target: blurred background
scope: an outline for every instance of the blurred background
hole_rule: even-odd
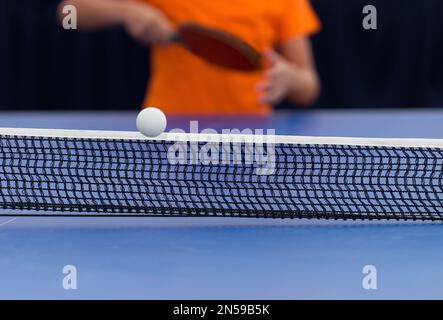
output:
[[[313,108],[426,108],[443,106],[443,67],[441,61],[443,54],[443,0],[311,0],[323,24],[323,31],[312,39],[317,65],[322,81],[322,95]],[[149,77],[149,49],[139,45],[129,38],[123,29],[118,28],[102,32],[84,33],[75,31],[67,32],[57,25],[54,17],[58,0],[0,0],[0,110],[118,110],[139,109]],[[376,5],[378,12],[378,30],[368,31],[362,29],[362,8],[368,4]],[[278,108],[292,108],[297,107],[284,103]]]

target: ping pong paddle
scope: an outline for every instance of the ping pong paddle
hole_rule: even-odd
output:
[[[231,34],[194,23],[185,23],[180,25],[176,33],[171,37],[171,42],[179,43],[193,53],[206,61],[222,67],[248,72],[258,71],[263,68],[262,63],[262,56],[257,50],[241,39]]]

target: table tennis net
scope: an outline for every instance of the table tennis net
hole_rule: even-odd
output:
[[[287,137],[274,136],[265,138],[270,142],[258,148],[252,136],[242,136],[243,142],[231,142],[241,135],[224,136],[215,134],[210,137],[166,134],[157,139],[147,139],[137,133],[19,129],[0,129],[0,206],[2,215],[79,215],[200,216],[279,218],[440,220],[443,214],[443,143],[437,140],[382,140]]]

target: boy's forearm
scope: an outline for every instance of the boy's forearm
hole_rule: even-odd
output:
[[[282,47],[282,53],[286,60],[290,65],[292,76],[291,84],[288,94],[288,98],[293,102],[300,106],[308,106],[315,102],[320,92],[320,81],[315,66],[313,54],[309,38],[306,37],[302,38],[295,38],[286,42]]]
[[[309,70],[304,70],[293,64],[293,85],[288,95],[289,100],[301,106],[308,106],[315,102],[320,92],[320,82],[317,75],[315,71]]]
[[[64,17],[63,8],[68,5],[74,6],[77,10],[77,23],[79,28],[88,30],[91,29],[97,29],[119,25],[123,25],[127,9],[131,4],[131,0],[65,0],[60,3],[58,10],[58,16],[60,20]]]

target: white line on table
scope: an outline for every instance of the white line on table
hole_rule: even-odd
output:
[[[12,218],[8,220],[1,223],[0,222],[0,227],[10,223],[16,220],[18,218]]]

